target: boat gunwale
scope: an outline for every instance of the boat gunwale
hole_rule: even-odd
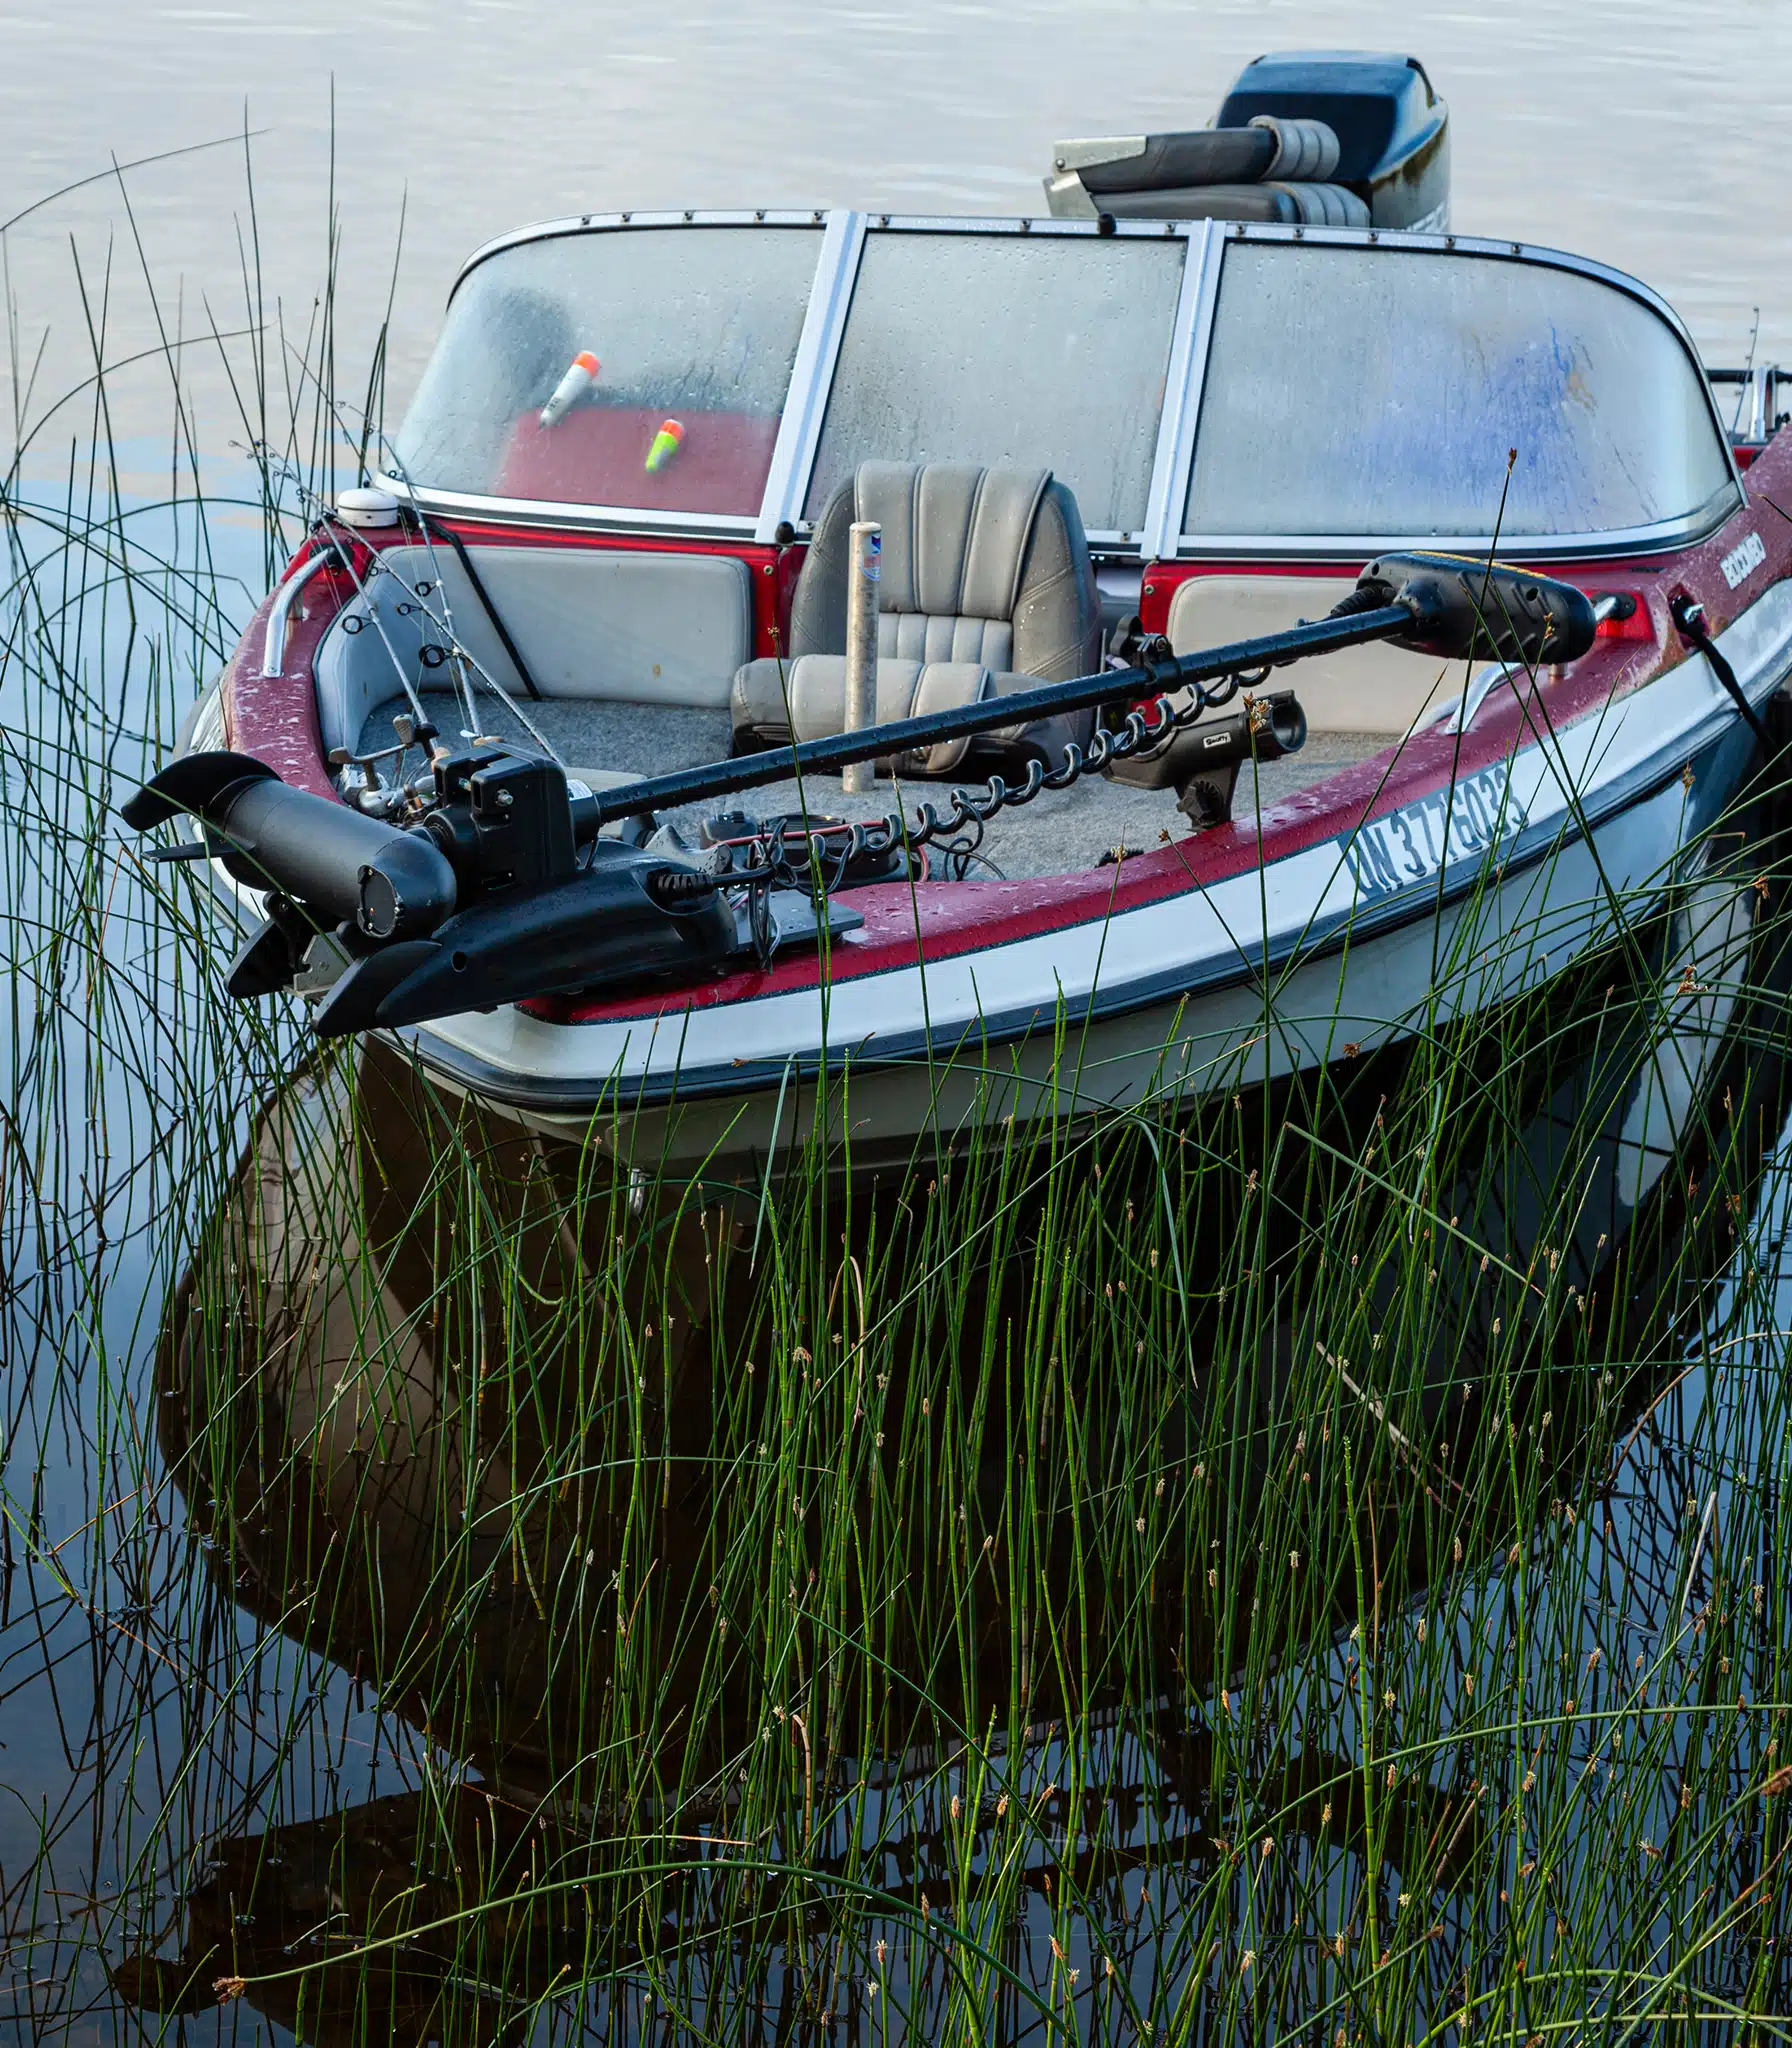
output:
[[[620,1061],[586,1076],[532,1077],[524,1067],[506,1068],[454,1042],[429,1023],[386,1030],[381,1035],[413,1049],[425,1064],[483,1098],[546,1114],[593,1113],[612,1094],[622,1114],[735,1095],[763,1094],[791,1079],[812,1082],[828,1071],[934,1067],[955,1060],[965,1045],[987,1052],[1018,1046],[1060,1025],[1075,1034],[1150,1011],[1208,998],[1393,937],[1457,907],[1481,886],[1485,864],[1469,860],[1441,889],[1431,878],[1380,905],[1335,915],[1316,937],[1305,931],[1213,970],[1168,967],[1128,983],[1101,981],[1076,1001],[1066,997],[1049,1013],[1038,1007],[985,1013],[948,1043],[925,1026],[865,1043],[821,1043],[783,1056],[719,1066],[656,1068],[650,1061],[627,1073]],[[1600,828],[1680,780],[1688,763],[1724,744],[1728,734],[1713,738],[1587,817],[1588,829],[1567,835],[1558,826],[1539,833],[1535,846],[1500,860],[1501,882],[1521,882],[1570,844],[1587,842]],[[687,1029],[693,1017],[777,994],[801,993],[796,989],[762,991],[700,1012],[690,1005],[568,1019],[541,1015],[532,1005],[516,1005],[536,1023],[561,1032],[640,1023],[655,1038],[662,1028]],[[863,979],[926,971],[926,962],[869,969]],[[978,950],[993,955],[1029,935],[1019,935]]]

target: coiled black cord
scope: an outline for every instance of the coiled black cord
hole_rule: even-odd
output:
[[[899,811],[851,827],[846,848],[838,857],[838,874],[855,855],[889,856],[900,847],[912,855],[937,844],[946,856],[952,879],[962,879],[981,843],[988,823],[1001,811],[1025,806],[1045,792],[1067,789],[1086,774],[1101,772],[1113,763],[1154,749],[1213,709],[1230,704],[1242,690],[1261,686],[1270,673],[1265,669],[1230,674],[1209,685],[1189,684],[1190,704],[1176,710],[1165,693],[1127,713],[1118,730],[1096,727],[1086,748],[1070,743],[1064,748],[1062,766],[1049,770],[1036,758],[1028,764],[1025,780],[1012,788],[1001,775],[990,776],[980,795],[958,787],[951,792],[949,810],[943,817],[931,802],[920,803],[912,823]],[[810,837],[834,839],[844,835],[832,830]],[[754,842],[769,853],[774,836]],[[1155,722],[1147,721],[1147,709],[1158,712]]]

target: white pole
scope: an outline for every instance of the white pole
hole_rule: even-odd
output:
[[[881,526],[867,521],[852,524],[847,619],[843,731],[851,732],[875,723],[881,548]],[[846,794],[869,793],[875,785],[874,764],[868,761],[844,766],[841,786]]]

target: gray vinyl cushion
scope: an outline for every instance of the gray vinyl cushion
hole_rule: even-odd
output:
[[[530,668],[542,696],[720,708],[727,702],[729,677],[752,650],[752,573],[739,558],[674,551],[478,545],[469,550],[479,580]],[[515,694],[522,685],[457,557],[446,547],[415,545],[388,550],[381,561],[396,573],[368,585],[368,601],[378,602],[384,632],[359,634],[355,650],[372,669],[374,686],[383,697],[393,678],[386,642],[414,649],[420,636],[442,641],[451,620],[455,635],[485,669]],[[420,583],[429,584],[426,609],[411,600]]]
[[[817,521],[792,604],[790,654],[843,653],[851,524],[872,518],[882,525],[880,652],[914,660],[976,660],[988,667],[1057,681],[1095,670],[1100,660],[1100,610],[1083,524],[1073,494],[1046,471],[870,462],[834,493]]]
[[[732,698],[735,731],[748,730],[763,740],[805,740],[838,734],[844,728],[845,658],[839,655],[811,654],[785,664],[773,659],[754,660],[737,671]],[[877,665],[875,719],[882,723],[976,702],[993,693],[991,671],[977,663],[880,659]],[[959,768],[970,747],[968,739],[928,748],[919,762],[902,764],[914,772],[948,776]]]

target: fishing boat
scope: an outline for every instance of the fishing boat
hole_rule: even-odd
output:
[[[751,1171],[807,1130],[845,1077],[854,1157],[906,1156],[922,1131],[1275,1084],[1488,1010],[1575,964],[1663,894],[1771,748],[1792,651],[1792,455],[1774,370],[1708,374],[1675,312],[1649,287],[1594,260],[1449,231],[1442,105],[1409,59],[1315,58],[1241,82],[1213,130],[1057,146],[1045,218],[926,218],[847,210],[581,214],[498,238],[460,272],[435,351],[376,476],[327,505],[128,821],[146,829],[190,812],[203,832],[161,854],[208,862],[250,926],[226,982],[238,997],[299,996],[320,1033],[373,1032],[408,1046],[436,1079],[539,1127],[601,1131],[619,1155]],[[1717,375],[1743,382],[1734,423],[1713,396]]]

